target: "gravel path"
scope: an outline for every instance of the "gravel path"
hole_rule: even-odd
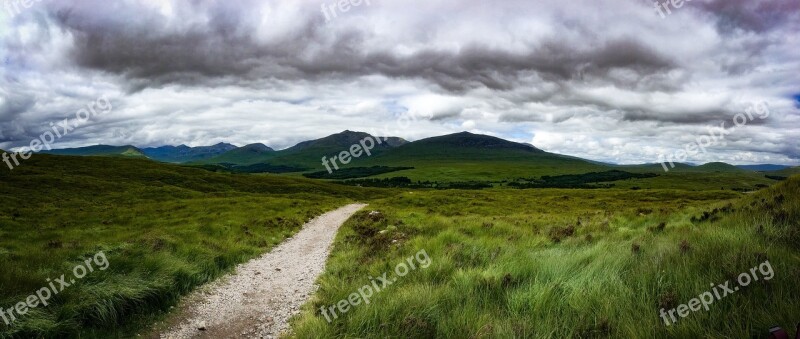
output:
[[[298,312],[300,307],[316,289],[315,281],[323,271],[333,240],[338,229],[348,218],[367,205],[361,204],[351,204],[322,215],[310,221],[293,237],[288,239],[265,255],[237,267],[236,272],[209,284],[188,296],[178,309],[183,310],[169,329],[158,335],[162,338],[230,338],[234,337],[263,338],[277,337],[288,328],[288,319]]]

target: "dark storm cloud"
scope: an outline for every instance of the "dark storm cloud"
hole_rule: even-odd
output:
[[[520,74],[535,73],[547,81],[564,81],[590,76],[602,76],[612,69],[628,69],[642,76],[666,71],[675,66],[674,62],[632,37],[615,39],[597,44],[574,45],[553,37],[541,43],[531,43],[527,51],[515,52],[474,44],[452,51],[427,48],[402,57],[388,50],[375,49],[365,43],[364,32],[351,30],[330,36],[318,16],[307,16],[291,34],[269,41],[257,41],[252,33],[256,28],[247,26],[248,7],[204,7],[209,18],[205,24],[176,28],[165,28],[158,20],[157,14],[128,7],[122,9],[107,3],[94,3],[99,11],[111,10],[132,12],[138,19],[126,24],[95,17],[72,8],[62,8],[55,11],[55,16],[62,27],[71,32],[75,40],[71,56],[79,66],[121,74],[132,80],[141,89],[148,80],[155,86],[173,82],[190,85],[259,79],[266,77],[316,80],[327,77],[354,77],[378,74],[395,78],[422,78],[437,84],[444,90],[459,93],[479,87],[502,91],[517,87]]]
[[[709,1],[695,1],[698,6],[716,18],[718,27],[723,32],[729,33],[738,30],[746,30],[759,33],[771,30],[784,24],[789,20],[794,19],[796,20],[800,14],[800,2],[795,0],[713,0]],[[695,3],[687,3],[691,6]]]

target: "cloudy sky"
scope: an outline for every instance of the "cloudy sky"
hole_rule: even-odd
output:
[[[29,9],[19,0],[0,0],[0,148],[11,149],[28,145],[33,138],[102,96],[111,100],[113,111],[92,119],[53,144],[57,149],[98,144],[150,146],[187,144],[197,146],[228,142],[239,145],[261,142],[278,149],[347,129],[415,139],[467,130],[528,143],[549,151],[616,163],[655,162],[658,154],[671,154],[707,132],[707,126],[733,125],[734,116],[756,103],[768,104],[769,117],[755,117],[690,162],[707,162],[800,164],[800,0],[693,0],[660,15],[650,0],[506,0],[502,1],[446,0],[405,1],[375,0],[342,10],[334,0],[228,1],[186,0],[34,0]]]

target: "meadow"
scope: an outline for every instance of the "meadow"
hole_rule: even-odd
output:
[[[0,320],[0,337],[76,337],[130,337],[167,312],[182,295],[230,270],[236,265],[263,253],[297,231],[302,224],[311,218],[355,199],[365,199],[382,193],[366,190],[357,191],[336,185],[289,178],[222,174],[143,160],[95,157],[80,158],[37,155],[12,172],[0,171],[0,269],[0,308],[10,309],[63,273],[70,277],[73,266],[101,251],[107,256],[109,268],[103,271],[96,270],[52,298],[49,306],[30,309],[9,326]]]
[[[376,201],[349,221],[340,232],[326,272],[320,279],[321,288],[294,323],[295,337],[382,338],[430,337],[483,338],[573,338],[764,337],[773,324],[793,329],[800,318],[800,290],[796,286],[800,276],[799,177],[751,195],[719,190],[692,191],[659,189],[649,190],[555,190],[411,191]],[[775,270],[773,279],[756,283],[711,305],[709,311],[693,312],[673,325],[666,326],[658,314],[661,307],[668,310],[684,304],[711,288],[710,283],[721,284],[767,260]],[[320,314],[320,307],[335,304],[386,271],[393,275],[396,264],[423,249],[431,258],[430,268],[414,270],[371,298],[371,302],[354,307],[329,324]]]
[[[0,321],[0,338],[55,337],[101,338],[146,335],[154,323],[164,320],[182,296],[268,250],[296,232],[310,218],[350,202],[365,202],[371,205],[351,219],[340,231],[319,291],[294,321],[295,338],[338,337],[352,338],[415,337],[758,337],[770,325],[790,327],[800,313],[799,292],[795,283],[800,276],[797,177],[767,189],[777,181],[755,174],[740,175],[725,173],[673,174],[617,181],[612,189],[515,189],[503,187],[476,190],[382,189],[347,186],[326,181],[279,175],[217,173],[197,168],[157,163],[144,159],[37,155],[12,172],[0,171],[0,308],[8,309],[101,250],[108,258],[108,270],[95,270],[51,299],[49,306],[33,308],[9,326]],[[709,312],[695,312],[669,328],[659,321],[658,309],[685,303],[708,289],[709,283],[719,283],[769,258],[776,276],[714,304]],[[328,325],[318,310],[322,305],[332,305],[420,250],[428,251],[432,266],[414,271],[374,297],[371,303],[354,308]],[[730,189],[738,184],[759,192],[746,194]]]

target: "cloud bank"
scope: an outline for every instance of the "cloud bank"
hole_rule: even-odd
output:
[[[64,137],[56,148],[102,144],[149,146],[168,144],[208,145],[223,141],[238,144],[261,142],[278,149],[347,129],[374,132],[388,130],[410,140],[465,130],[531,143],[548,151],[619,163],[654,162],[658,154],[673,153],[705,131],[707,125],[719,125],[756,102],[767,102],[771,117],[737,130],[726,142],[689,161],[708,162],[797,164],[800,152],[796,136],[800,134],[798,32],[800,28],[800,5],[797,1],[693,0],[662,18],[649,1],[507,1],[492,3],[474,1],[436,0],[412,4],[403,1],[375,0],[350,9],[327,21],[320,7],[336,5],[334,1],[98,1],[42,0],[25,9],[11,1],[2,3],[0,103],[0,149],[24,146],[48,127],[104,94],[114,103],[114,111]],[[396,123],[403,116],[416,117],[410,126]]]

